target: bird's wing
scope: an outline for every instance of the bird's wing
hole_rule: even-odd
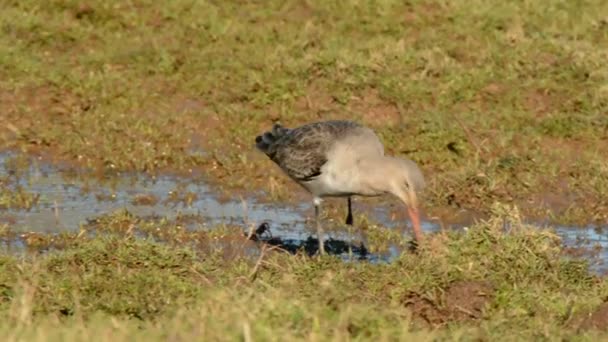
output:
[[[322,166],[327,162],[326,155],[327,149],[323,140],[311,139],[311,137],[298,134],[291,134],[284,138],[281,145],[277,149],[273,159],[289,176],[299,181],[309,181],[320,175]]]
[[[333,121],[335,122],[324,122],[305,125],[291,130],[286,134],[277,142],[275,152],[272,158],[288,175],[297,180],[302,181],[310,181],[321,174],[321,169],[327,161],[327,154],[333,143],[349,130],[358,126],[351,122]]]

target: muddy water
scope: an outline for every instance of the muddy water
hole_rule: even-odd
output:
[[[69,230],[77,230],[90,219],[124,209],[139,217],[165,217],[171,220],[181,214],[201,218],[192,222],[189,229],[203,229],[220,224],[236,224],[245,228],[256,227],[265,222],[270,228],[272,235],[293,246],[306,246],[314,232],[313,226],[306,218],[313,212],[310,203],[286,207],[258,203],[252,198],[220,201],[211,188],[204,183],[167,176],[152,178],[127,175],[113,178],[109,181],[91,180],[91,176],[75,174],[70,176],[53,166],[30,159],[24,167],[16,167],[12,154],[0,154],[0,179],[8,179],[13,187],[18,185],[28,192],[41,195],[37,204],[29,209],[0,209],[0,223],[8,223],[17,231],[54,232]],[[594,270],[602,272],[608,269],[601,261],[608,260],[608,233],[593,227],[556,227],[556,231],[563,239],[565,244],[575,249],[577,255],[592,258]],[[353,239],[358,247],[362,238],[356,234],[352,237],[342,231],[331,231],[326,238],[334,239],[334,247],[339,251],[343,250],[344,242]],[[393,228],[403,223],[391,219],[388,209],[380,207],[368,213],[381,224]],[[386,253],[375,255],[354,247],[355,253],[365,254],[365,259],[389,261],[401,251],[393,246]],[[422,226],[427,233],[441,229],[436,223],[423,221]],[[190,201],[176,200],[188,194],[195,195]]]

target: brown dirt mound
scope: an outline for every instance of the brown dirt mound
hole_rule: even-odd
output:
[[[475,319],[480,318],[486,303],[490,300],[494,292],[493,286],[486,282],[466,281],[459,281],[461,282],[456,282],[451,285],[445,295],[445,305],[446,309],[450,314],[450,320],[456,320]]]
[[[411,294],[404,300],[404,304],[412,311],[415,321],[424,323],[428,325],[435,326],[454,321],[472,320],[481,318],[484,309],[486,305],[493,297],[494,289],[488,282],[474,281],[458,281],[451,284],[445,291],[440,304],[434,301],[416,294]]]
[[[414,321],[417,324],[434,326],[442,324],[447,321],[445,315],[432,300],[428,299],[416,294],[412,294],[405,299],[404,302],[405,306],[411,310]]]
[[[608,331],[608,301],[602,304],[594,311],[586,313],[582,313],[576,316],[573,320],[574,324],[577,325],[579,330],[594,330]]]

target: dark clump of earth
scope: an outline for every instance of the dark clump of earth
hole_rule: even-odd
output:
[[[574,316],[570,324],[576,327],[581,331],[593,330],[608,331],[608,300],[592,311],[584,312],[574,315]]]
[[[457,281],[447,286],[439,300],[435,300],[413,293],[409,294],[403,301],[404,305],[410,309],[414,318],[414,322],[421,323],[425,325],[436,326],[456,321],[476,320],[482,318],[484,307],[492,300],[494,293],[494,288],[490,283],[479,281]]]

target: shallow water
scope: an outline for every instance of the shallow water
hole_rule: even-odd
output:
[[[90,176],[76,174],[68,177],[55,166],[30,160],[25,169],[15,167],[11,162],[12,154],[0,154],[0,177],[10,179],[12,183],[22,186],[28,192],[40,194],[39,202],[30,209],[0,209],[0,222],[10,222],[15,231],[56,232],[67,230],[74,231],[91,219],[123,209],[138,217],[165,217],[171,220],[179,215],[190,215],[202,218],[190,224],[189,229],[203,229],[220,224],[235,224],[246,228],[257,227],[266,221],[274,237],[279,237],[284,242],[294,246],[307,244],[314,230],[306,218],[312,214],[311,203],[305,203],[295,206],[280,206],[257,203],[252,197],[235,200],[220,201],[211,188],[203,183],[170,176],[161,176],[154,179],[141,176],[135,177],[127,175],[113,177],[111,181],[92,181]],[[594,253],[582,253],[584,257],[593,258],[592,270],[604,273],[608,268],[602,261],[608,260],[608,233],[593,227],[563,227],[554,227],[567,246],[590,250]],[[394,228],[403,222],[391,220],[387,208],[379,207],[370,212],[376,221],[390,228]],[[400,253],[400,249],[392,246],[386,254],[365,254],[367,260],[388,261]],[[326,237],[342,243],[351,239],[345,231],[330,231]],[[196,198],[189,202],[171,200],[175,194],[196,193]],[[440,225],[423,220],[422,229],[427,232],[439,231]],[[133,200],[142,195],[154,199],[143,204]],[[355,233],[352,238],[360,244],[360,237]]]
[[[60,230],[76,230],[89,219],[123,209],[137,216],[143,217],[160,216],[172,219],[179,215],[193,215],[200,216],[206,225],[214,225],[219,223],[236,224],[254,224],[269,221],[294,238],[299,237],[298,232],[303,224],[303,219],[298,213],[286,208],[270,207],[237,201],[219,202],[206,184],[184,183],[178,178],[165,176],[154,179],[143,177],[136,178],[126,175],[106,182],[92,181],[85,176],[65,177],[50,165],[34,165],[18,178],[18,183],[28,192],[41,194],[38,204],[29,210],[19,209],[4,210],[3,217],[14,221],[14,225],[24,230],[39,232],[54,232]],[[188,205],[183,202],[170,201],[171,194],[177,192],[183,193],[190,192],[197,194],[197,198]],[[0,176],[12,173],[5,165],[8,155],[0,155]],[[146,204],[139,204],[134,200],[140,195],[155,197],[156,203]]]
[[[565,246],[570,247],[578,251],[575,255],[577,254],[590,260],[590,269],[597,273],[604,274],[608,274],[608,232],[605,228],[592,226],[580,227],[554,226],[556,232],[561,238]]]

